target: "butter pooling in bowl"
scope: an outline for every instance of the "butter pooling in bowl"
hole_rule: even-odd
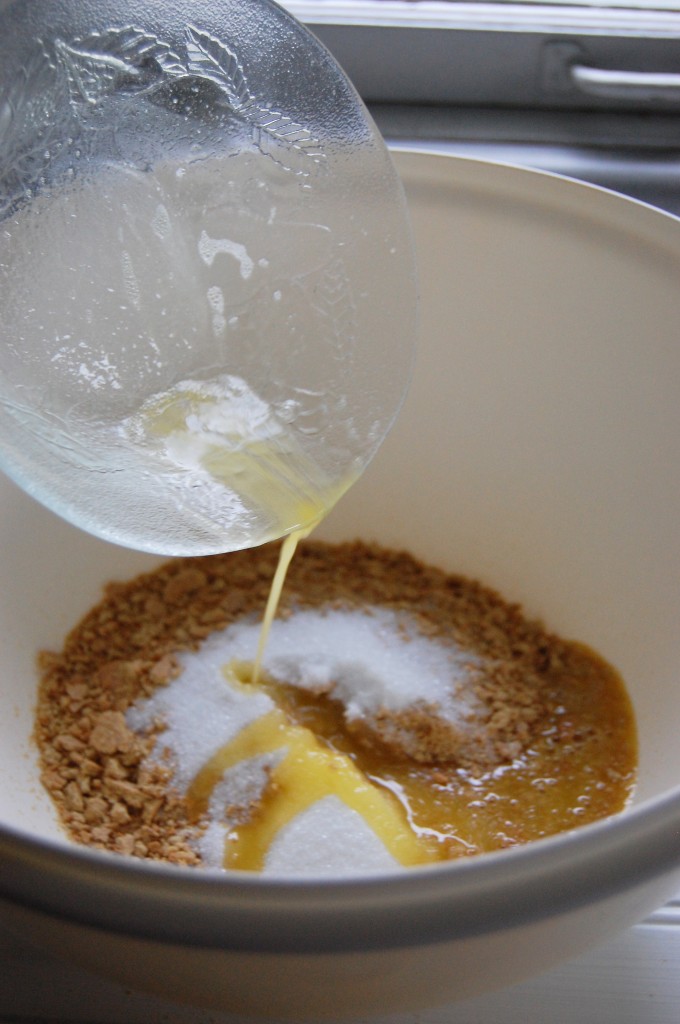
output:
[[[53,6],[11,4],[3,10],[2,174],[0,405],[3,469],[36,498],[87,531],[129,547],[167,554],[202,554],[259,544],[316,522],[360,475],[393,422],[410,376],[416,304],[412,249],[402,189],[379,134],[347,79],[321,45],[292,18],[268,1],[223,2],[205,11],[192,1],[150,10],[136,3],[100,3],[95,19],[76,2]]]

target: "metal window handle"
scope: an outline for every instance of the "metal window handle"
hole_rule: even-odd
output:
[[[642,101],[653,100],[664,100],[680,101],[680,73],[667,73],[604,69],[580,64],[572,64],[569,69],[571,79],[577,89],[587,95],[615,99],[630,99]]]
[[[542,66],[542,82],[547,95],[557,98],[574,100],[580,98],[672,106],[680,106],[680,73],[601,68],[593,65],[584,49],[579,44],[568,42],[551,42],[544,47]]]

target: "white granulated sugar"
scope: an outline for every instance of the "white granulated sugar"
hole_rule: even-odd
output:
[[[202,860],[203,865],[207,868],[213,868],[221,870],[224,868],[225,844],[228,828],[220,822],[211,820],[197,838],[195,844],[195,848]]]
[[[216,820],[224,820],[260,799],[269,781],[271,771],[283,758],[286,752],[285,748],[273,752],[246,759],[227,771],[212,791],[208,808],[210,817]]]
[[[272,877],[336,878],[368,873],[403,870],[359,813],[350,808],[335,796],[327,796],[308,807],[282,828],[271,843],[261,874]],[[225,849],[230,830],[230,826],[213,817],[196,840],[196,847],[205,867],[223,870]]]
[[[354,610],[302,610],[273,623],[264,654],[263,667],[274,678],[317,693],[327,692],[344,704],[349,719],[365,716],[378,710],[401,711],[418,702],[436,706],[442,717],[456,725],[463,726],[471,713],[479,707],[469,685],[472,657],[453,646],[419,634],[413,622],[387,609],[373,608],[370,612]],[[224,660],[252,658],[259,636],[259,623],[233,624],[221,637]]]
[[[312,805],[298,815],[279,832],[270,846],[262,873],[269,876],[336,877],[402,869],[358,812],[348,807],[336,796],[327,796]]]
[[[205,867],[224,869],[225,843],[234,820],[248,820],[248,804],[257,802],[262,796],[269,781],[269,772],[285,755],[285,749],[246,759],[227,771],[210,795],[207,826],[199,833],[195,841],[195,847]]]
[[[166,686],[160,688],[148,699],[138,702],[129,708],[126,717],[129,728],[140,732],[160,722],[165,726],[158,744],[159,753],[166,747],[172,754],[173,780],[180,789],[185,789],[212,755],[233,739],[241,729],[273,708],[273,701],[262,692],[244,693],[228,685],[223,674],[224,652],[207,642],[198,653],[183,654],[179,659],[183,669],[181,675]]]

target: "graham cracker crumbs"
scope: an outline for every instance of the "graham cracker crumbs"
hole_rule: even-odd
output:
[[[189,819],[184,798],[173,789],[168,765],[148,758],[163,723],[146,736],[130,730],[124,717],[129,706],[179,676],[178,653],[198,649],[205,638],[246,616],[261,616],[279,555],[277,545],[223,555],[173,561],[130,582],[108,584],[102,601],[71,631],[60,653],[46,652],[40,656],[40,682],[35,734],[40,752],[43,782],[55,802],[66,832],[77,842],[121,853],[192,866],[201,862],[191,840],[198,826]],[[564,644],[483,585],[424,565],[410,555],[359,542],[334,545],[308,540],[299,550],[289,570],[278,614],[286,618],[298,609],[323,607],[363,609],[369,604],[408,614],[422,633],[470,653],[472,686],[483,713],[483,729],[459,730],[441,718],[435,708],[420,703],[399,712],[382,709],[347,726],[361,744],[384,747],[397,756],[430,766],[434,782],[442,775],[437,766],[454,763],[465,771],[482,772],[516,757],[528,746],[549,711],[544,679],[567,655]]]

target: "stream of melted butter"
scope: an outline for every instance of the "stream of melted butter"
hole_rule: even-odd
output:
[[[310,526],[294,530],[283,539],[277,566],[270,589],[260,632],[257,651],[252,671],[252,682],[257,685],[260,674],[262,661],[272,623],[275,617],[278,607],[287,572],[300,540],[306,538],[318,524],[322,517],[318,517]]]

